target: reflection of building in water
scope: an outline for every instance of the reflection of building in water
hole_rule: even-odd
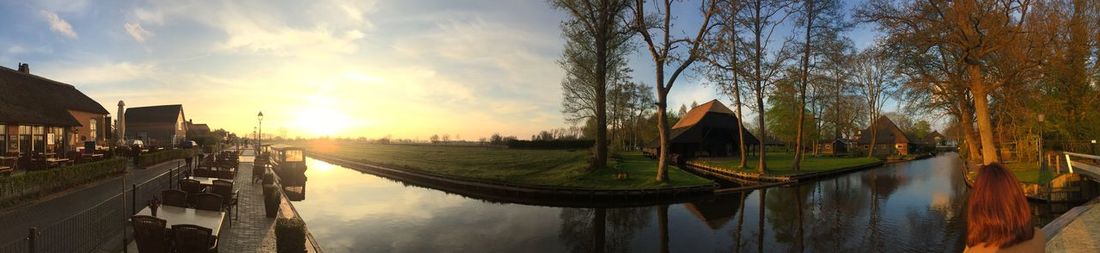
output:
[[[713,100],[693,108],[684,115],[672,128],[669,137],[669,152],[685,159],[696,157],[717,157],[737,155],[739,151],[740,140],[738,119],[731,110],[717,100]],[[755,147],[758,143],[757,138],[744,129],[745,145]],[[645,151],[649,154],[655,154],[659,148],[659,140],[654,140]]]
[[[706,224],[712,229],[717,230],[725,226],[740,209],[742,194],[730,194],[716,197],[708,201],[703,201],[688,203],[685,206],[691,214]]]

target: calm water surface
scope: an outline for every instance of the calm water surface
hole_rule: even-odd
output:
[[[964,209],[967,191],[954,153],[928,159],[891,165],[791,187],[780,187],[716,197],[710,201],[646,207],[607,209],[550,207],[494,203],[405,184],[313,159],[307,160],[309,180],[306,199],[295,204],[314,235],[327,252],[591,252],[598,248],[611,252],[639,251],[712,252],[958,252],[962,249],[965,232]]]

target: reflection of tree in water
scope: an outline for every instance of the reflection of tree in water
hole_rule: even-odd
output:
[[[768,222],[775,233],[774,237],[777,242],[789,246],[791,251],[800,252],[803,247],[804,224],[803,220],[806,198],[809,195],[810,185],[805,184],[792,187],[788,187],[776,188],[771,196],[764,201],[768,211],[766,217]]]
[[[807,241],[808,247],[814,252],[860,252],[864,248],[857,244],[851,244],[853,238],[859,238],[868,231],[864,229],[861,217],[866,215],[870,197],[870,192],[860,184],[859,177],[838,177],[825,181],[820,181],[810,192],[809,205],[812,210],[807,210],[804,219],[806,230],[805,238],[813,238]]]
[[[599,208],[593,209],[563,208],[560,215],[562,222],[559,238],[574,252],[630,252],[630,241],[639,230],[648,226],[655,207],[645,207],[643,208],[629,208],[609,209]]]

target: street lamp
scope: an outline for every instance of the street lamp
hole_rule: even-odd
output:
[[[258,126],[257,147],[257,151],[259,151],[262,143],[262,121],[264,116],[261,110],[257,115],[258,119]]]
[[[1043,163],[1043,150],[1042,152],[1043,146],[1042,126],[1045,119],[1045,114],[1038,114],[1037,119],[1039,123],[1038,130],[1039,128],[1038,135],[1038,148],[1037,146],[1038,154],[1038,159],[1040,170],[1041,171],[1046,169],[1045,163]]]

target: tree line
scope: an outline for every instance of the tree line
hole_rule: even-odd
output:
[[[609,143],[608,128],[612,128],[610,140],[634,140],[641,131],[613,131],[638,127],[655,128],[660,149],[657,180],[666,180],[669,126],[668,95],[678,81],[688,74],[702,79],[732,100],[736,116],[762,140],[773,138],[793,143],[795,152],[792,169],[798,169],[804,152],[811,151],[819,139],[850,138],[883,115],[883,108],[893,99],[908,116],[949,118],[949,130],[966,148],[961,152],[969,159],[984,163],[999,162],[999,143],[1023,143],[1039,137],[1067,140],[1092,139],[1100,128],[1100,89],[1095,82],[1100,76],[1100,3],[1084,0],[1026,1],[1012,0],[910,1],[870,0],[847,8],[840,0],[550,0],[552,6],[570,15],[561,25],[566,46],[559,64],[567,71],[562,83],[564,112],[573,123],[592,121],[596,143]],[[634,81],[631,76],[634,70],[627,67],[627,56],[641,49],[653,62],[655,80]],[[861,49],[846,34],[859,24],[872,25],[882,36]],[[607,145],[596,145],[594,170],[606,165]],[[766,170],[765,149],[758,149],[755,170]],[[746,144],[739,144],[741,167],[747,164]],[[687,20],[672,14],[694,11],[697,16]],[[927,121],[918,121],[917,132],[926,134]],[[743,119],[745,109],[755,114],[754,119]],[[869,133],[874,143],[875,128]]]

